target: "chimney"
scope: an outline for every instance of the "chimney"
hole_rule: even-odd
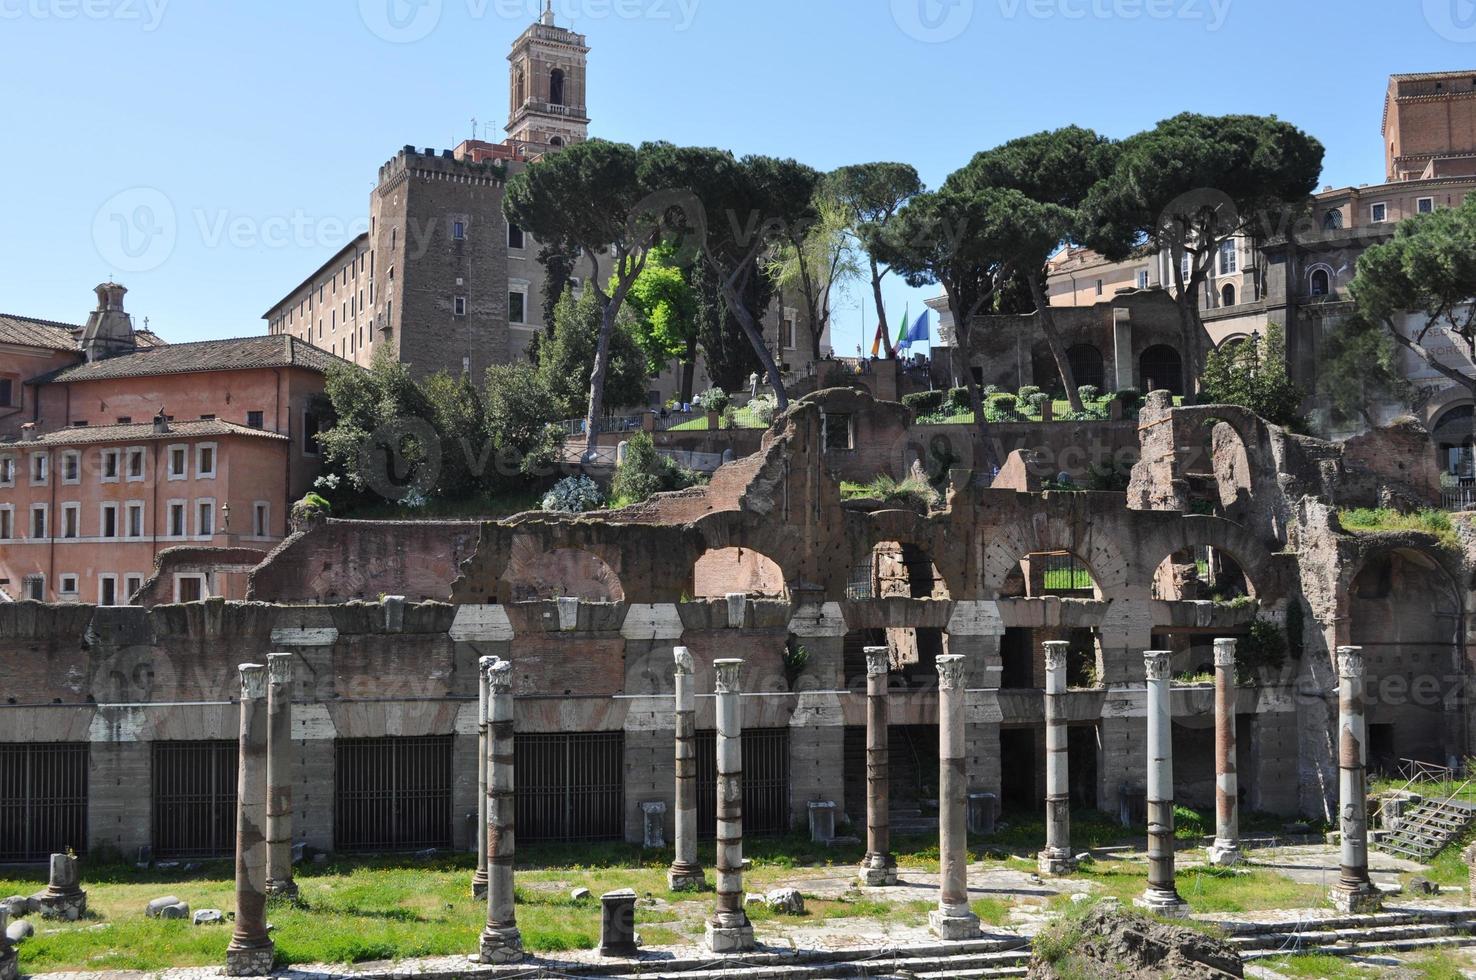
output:
[[[34,442],[37,436],[37,426],[35,422],[29,422],[21,425],[21,438],[22,442]]]
[[[90,315],[83,332],[82,349],[87,361],[92,362],[135,352],[136,346],[131,319],[124,310],[124,297],[127,291],[123,285],[110,281],[96,286],[97,307]]]
[[[156,434],[165,434],[171,431],[169,426],[167,417],[161,408],[159,413],[154,416],[153,421],[153,432]]]

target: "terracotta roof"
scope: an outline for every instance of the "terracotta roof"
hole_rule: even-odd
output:
[[[171,421],[166,432],[155,432],[152,422],[66,428],[40,435],[33,439],[0,443],[6,449],[118,442],[130,442],[189,439],[204,437],[242,436],[287,441],[287,435],[220,420]]]
[[[16,315],[0,314],[0,343],[13,344],[62,351],[76,351],[82,328],[81,326]]]
[[[347,362],[289,334],[164,345],[140,349],[134,353],[64,368],[33,380],[33,384],[88,381],[150,376],[281,367],[297,367],[325,373],[330,367]]]

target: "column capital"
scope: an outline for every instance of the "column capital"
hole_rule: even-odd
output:
[[[677,646],[673,648],[674,670],[676,674],[689,675],[694,674],[694,662],[689,648],[685,646]]]
[[[267,675],[267,667],[259,664],[242,664],[238,667],[241,685],[241,697],[242,701],[260,699],[266,697]]]
[[[1048,672],[1066,669],[1070,643],[1066,641],[1047,641],[1043,643],[1044,651],[1045,668]]]
[[[864,648],[867,675],[872,676],[880,676],[888,674],[890,670],[890,652],[888,646],[869,646]]]
[[[267,658],[267,666],[270,683],[274,685],[290,685],[293,681],[294,674],[293,667],[295,658],[295,654],[284,652],[275,652],[269,654]]]
[[[1214,666],[1232,668],[1236,666],[1236,654],[1237,640],[1232,638],[1215,638],[1214,643]]]
[[[1363,648],[1358,646],[1345,646],[1337,648],[1336,654],[1339,677],[1353,679],[1361,679],[1364,675],[1364,659]]]
[[[498,659],[484,670],[492,693],[497,694],[507,693],[512,688],[512,664],[508,661]]]
[[[492,666],[499,662],[500,658],[496,656],[483,656],[478,658],[478,665],[480,670],[484,675],[489,671]]]
[[[964,655],[941,655],[936,658],[936,668],[938,672],[940,688],[946,690],[962,689],[964,678]]]
[[[721,694],[735,694],[740,693],[740,676],[744,661],[740,659],[720,659],[713,662],[716,673],[716,693]]]
[[[1146,676],[1149,681],[1166,681],[1170,679],[1171,663],[1171,651],[1155,651],[1151,650],[1144,653]]]

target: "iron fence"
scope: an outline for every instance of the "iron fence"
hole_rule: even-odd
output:
[[[742,732],[743,796],[743,829],[746,836],[782,835],[790,830],[790,731],[786,729],[750,729]],[[712,840],[716,835],[716,796],[717,792],[716,731],[704,730],[697,733],[697,760],[699,837]]]
[[[450,847],[452,843],[452,735],[342,739],[335,742],[334,836],[337,848],[348,851],[392,851]]]
[[[161,741],[153,743],[152,753],[153,791],[153,849],[156,856],[162,858],[218,857],[235,853],[238,747],[235,741]]]
[[[23,863],[45,861],[51,853],[72,849],[79,853],[85,851],[87,840],[88,749],[87,743],[23,743],[0,745],[0,862]]]
[[[1443,487],[1441,492],[1442,504],[1442,509],[1449,511],[1463,511],[1476,509],[1476,486]]]
[[[596,733],[524,734],[515,735],[516,824],[519,840],[560,842],[618,840],[624,837],[624,737],[622,732]]]

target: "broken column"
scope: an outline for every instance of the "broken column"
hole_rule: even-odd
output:
[[[1236,712],[1236,639],[1219,638],[1214,641],[1215,691],[1216,838],[1207,855],[1208,863],[1213,866],[1233,866],[1242,860],[1238,837],[1238,794]]]
[[[940,875],[939,908],[929,913],[930,931],[944,940],[973,939],[979,935],[979,921],[969,907],[967,886],[966,771],[964,656],[954,654],[936,657],[936,667],[939,677],[939,701],[938,710],[940,777],[939,781]]]
[[[703,870],[698,860],[697,843],[697,777],[694,668],[690,650],[683,646],[674,647],[675,809],[675,857],[668,873],[669,888],[674,891],[701,890],[706,884]]]
[[[8,906],[0,905],[0,980],[17,980],[19,975],[18,966],[18,954],[7,936],[10,914]]]
[[[78,858],[68,853],[57,853],[50,856],[49,876],[47,888],[31,897],[43,918],[75,921],[85,914],[87,906],[87,893],[80,888],[80,875]]]
[[[862,883],[872,886],[887,886],[897,884],[896,860],[890,850],[889,691],[890,655],[887,646],[871,646],[864,649],[867,673],[866,730],[866,792],[867,852],[858,871]]]
[[[487,884],[487,855],[488,733],[488,707],[489,693],[488,670],[499,658],[485,656],[478,659],[478,707],[477,722],[478,752],[477,767],[478,789],[476,827],[477,866],[472,879],[472,893],[474,898],[485,898]]]
[[[738,659],[721,659],[714,663],[716,677],[717,845],[717,905],[706,927],[706,942],[712,953],[746,952],[754,948],[753,930],[744,909],[742,808],[743,798],[742,762],[742,717],[740,697],[740,677],[743,661]]]
[[[1338,731],[1341,857],[1339,878],[1330,891],[1330,898],[1334,906],[1343,913],[1368,913],[1378,911],[1381,905],[1380,894],[1369,878],[1367,862],[1366,735],[1363,652],[1361,647],[1344,646],[1337,649],[1337,667],[1339,679],[1339,716]]]
[[[1174,817],[1174,788],[1172,759],[1171,654],[1167,651],[1146,651],[1145,656],[1146,685],[1147,805],[1149,871],[1147,889],[1134,904],[1166,917],[1186,917],[1189,907],[1177,893],[1175,884]]]
[[[293,897],[299,892],[293,878],[292,851],[293,784],[291,710],[294,654],[284,652],[268,654],[268,689],[267,698],[268,728],[266,772],[267,784],[266,830],[268,858],[267,893],[271,896]]]
[[[267,849],[265,829],[267,805],[267,669],[264,665],[246,664],[238,667],[241,681],[237,805],[236,882],[236,915],[233,934],[226,951],[226,973],[230,976],[261,976],[270,974],[274,957],[274,944],[268,934],[265,914],[267,897]]]
[[[514,711],[512,691],[512,664],[499,660],[486,668],[488,700],[486,833],[487,873],[487,918],[480,942],[479,961],[488,964],[519,962],[524,956],[520,933],[516,923],[514,892],[515,819],[514,774]]]
[[[1070,795],[1068,761],[1068,731],[1063,702],[1067,684],[1066,677],[1069,643],[1064,641],[1046,641],[1044,645],[1045,670],[1044,713],[1046,751],[1046,847],[1038,854],[1038,868],[1041,875],[1061,876],[1073,873],[1077,869],[1070,843]]]

